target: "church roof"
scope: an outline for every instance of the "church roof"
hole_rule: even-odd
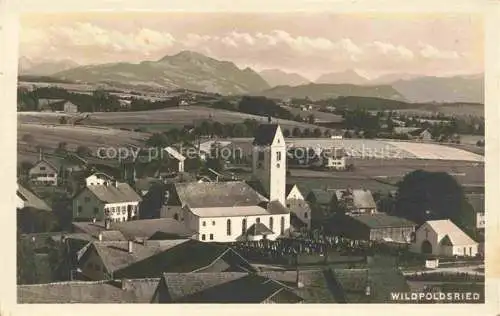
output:
[[[273,234],[273,231],[268,228],[267,226],[262,223],[255,223],[248,228],[247,233],[249,235],[256,236]]]
[[[276,133],[279,126],[276,124],[263,124],[259,125],[254,135],[254,139],[253,143],[254,145],[263,146],[271,145],[273,142]]]

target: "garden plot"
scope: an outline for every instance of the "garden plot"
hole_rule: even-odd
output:
[[[456,148],[436,144],[426,143],[398,142],[393,142],[387,141],[387,143],[399,149],[399,150],[407,152],[414,155],[419,159],[442,160],[452,160],[467,161],[482,162],[484,161],[484,157],[467,151]]]

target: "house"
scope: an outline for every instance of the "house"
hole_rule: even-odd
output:
[[[323,167],[335,170],[342,170],[346,169],[346,158],[347,154],[343,148],[333,148],[329,149],[326,149],[322,151],[321,155],[322,165]]]
[[[415,240],[412,245],[411,250],[414,252],[439,256],[475,256],[478,252],[478,243],[473,240],[451,221],[447,219],[442,220],[436,220],[428,221],[418,228],[415,234]]]
[[[168,153],[170,157],[174,158],[178,163],[178,172],[184,172],[184,163],[186,159],[186,157],[179,153],[175,148],[171,147],[167,147],[163,149]]]
[[[21,211],[27,209],[31,209],[43,211],[52,211],[51,207],[34,193],[25,187],[17,183],[16,200],[16,210]]]
[[[66,100],[62,99],[51,99],[41,98],[39,99],[38,100],[38,110],[41,111],[47,111],[51,112],[55,110],[55,107],[59,104],[61,104]]]
[[[408,134],[412,140],[413,139],[428,141],[432,140],[432,135],[428,129],[424,129],[422,128],[409,132]]]
[[[370,190],[362,189],[349,189],[344,190],[335,190],[335,196],[337,207],[349,215],[370,214],[375,214],[377,211],[377,207],[372,194]]]
[[[47,228],[45,223],[49,223],[56,220],[51,207],[34,193],[18,183],[16,194],[17,226],[20,232],[31,233],[45,231]]]
[[[274,239],[287,234],[290,226],[290,213],[279,201],[270,201],[258,193],[245,182],[235,181],[227,182],[197,182],[175,183],[166,185],[164,190],[155,190],[157,196],[153,196],[153,189],[145,199],[145,203],[140,207],[147,209],[152,207],[159,210],[162,216],[179,220],[189,229],[197,233],[197,239],[202,241],[223,242],[231,242],[259,238]],[[251,226],[257,223],[261,223],[274,233],[256,236],[249,236]]]
[[[200,242],[192,239],[178,239],[176,240],[149,240],[140,242],[128,241],[94,241],[83,249],[78,264],[82,277],[91,280],[107,280],[129,278],[154,278],[165,272],[178,273],[211,272],[256,272],[255,268],[231,248],[220,244]]]
[[[311,205],[324,211],[331,212],[335,204],[335,191],[326,189],[311,189],[307,196],[305,200],[312,204]]]
[[[340,235],[351,239],[384,242],[406,243],[410,243],[412,235],[415,231],[416,224],[405,219],[380,213],[378,214],[365,214],[356,216],[340,215],[334,217],[326,228],[336,235]]]
[[[111,183],[100,185],[88,185],[75,195],[73,199],[73,219],[78,220],[92,221],[94,219],[100,221],[107,219],[113,222],[125,221],[138,218],[139,202],[143,199],[126,183],[122,183],[115,181]]]
[[[73,222],[73,233],[83,233],[93,236],[97,239],[100,233],[105,239],[105,235],[113,231],[118,232],[129,240],[170,239],[191,238],[195,236],[194,232],[190,231],[181,223],[173,219],[167,218],[161,218],[157,219],[149,219],[120,222]],[[120,237],[118,240],[125,240]],[[107,240],[112,240],[108,238]]]
[[[96,172],[85,179],[86,186],[97,185],[110,185],[115,181],[114,178],[104,173],[98,172]]]
[[[58,178],[59,170],[55,165],[48,161],[42,158],[35,163],[33,167],[29,171],[29,181],[34,184],[43,185],[57,186],[58,182]]]
[[[480,229],[484,229],[485,227],[485,205],[484,194],[479,194],[475,193],[477,194],[466,194],[466,196],[467,200],[472,207],[472,218],[471,222],[474,223],[475,228]]]
[[[78,113],[78,106],[69,101],[65,101],[63,105],[63,111],[66,113]]]

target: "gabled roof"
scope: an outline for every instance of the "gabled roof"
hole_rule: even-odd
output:
[[[167,147],[163,149],[170,155],[179,161],[183,161],[187,158],[184,156],[175,149],[176,148],[171,147]]]
[[[175,192],[182,206],[183,205],[187,205],[192,208],[219,207],[246,206],[254,206],[266,200],[266,199],[244,182],[236,181],[229,182],[204,182],[200,183],[196,182],[176,183],[174,185]]]
[[[105,203],[137,202],[142,200],[136,191],[133,190],[131,186],[127,183],[118,183],[118,185],[116,186],[112,184],[106,185],[95,185],[85,187],[90,191],[101,201]]]
[[[266,235],[273,234],[274,232],[268,228],[265,224],[261,223],[255,223],[248,228],[246,232],[247,235],[256,236]]]
[[[44,284],[22,285],[17,285],[17,291],[18,303],[25,304],[29,303],[36,304],[69,303],[149,303],[153,300],[153,295],[159,284],[161,278],[154,278],[152,279],[140,279],[117,281],[95,281],[87,282],[81,281],[61,282]]]
[[[274,297],[283,291],[290,293],[276,297],[275,300],[282,298],[284,303],[298,303],[304,300],[281,284],[273,280],[256,274],[240,273],[225,273],[205,273],[183,274],[173,274],[167,273],[163,275],[163,280],[168,292],[170,298],[170,302],[183,303],[262,303]]]
[[[190,231],[181,223],[174,219],[168,218],[160,218],[156,219],[148,219],[119,222],[114,222],[110,223],[110,229],[113,231],[117,231],[130,240],[133,240],[137,238],[144,238],[148,239],[156,233],[161,232],[167,233],[172,235],[176,235],[181,238],[186,238],[190,237],[195,233]],[[79,230],[90,235],[97,236],[101,232],[103,233],[110,232],[105,229],[105,224],[102,222],[91,223],[93,222],[73,222],[73,226]]]
[[[309,194],[315,197],[315,202],[322,205],[329,204],[332,202],[335,191],[330,190],[318,189],[311,189],[311,190]]]
[[[58,172],[59,169],[51,162],[47,160],[44,158],[43,158],[39,160],[33,165],[33,169],[34,168],[38,165],[42,163],[44,163],[54,170],[56,172]]]
[[[388,215],[380,213],[381,214],[362,214],[351,218],[362,223],[370,228],[380,228],[401,227],[415,227],[416,224],[406,219],[398,217]]]
[[[254,139],[253,144],[259,146],[268,146],[272,144],[273,142],[279,126],[278,124],[262,124],[257,127],[257,128],[254,134]]]
[[[349,196],[352,197],[354,207],[360,209],[372,208],[376,208],[376,204],[373,198],[373,196],[370,190],[356,189],[354,190],[336,190],[335,193],[338,201],[344,199]]]
[[[24,207],[27,208],[32,208],[40,210],[48,211],[52,210],[46,202],[44,201],[31,191],[19,184],[18,185],[17,191],[16,193],[19,198],[23,200]]]
[[[427,221],[426,224],[432,228],[437,234],[442,239],[448,237],[452,245],[457,246],[465,246],[472,245],[477,243],[466,234],[457,226],[450,220],[446,219],[447,220],[437,220]],[[441,243],[441,240],[437,241]]]
[[[298,185],[295,184],[286,184],[285,187],[285,196],[288,197],[288,196],[292,190],[292,189]]]

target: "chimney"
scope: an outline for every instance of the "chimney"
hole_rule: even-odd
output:
[[[108,230],[110,229],[110,221],[111,220],[107,219],[105,221],[105,229]]]
[[[128,253],[133,253],[133,241],[129,240],[128,243]]]
[[[101,241],[102,241],[103,236],[102,233],[103,232],[99,232],[98,236],[98,240]]]

